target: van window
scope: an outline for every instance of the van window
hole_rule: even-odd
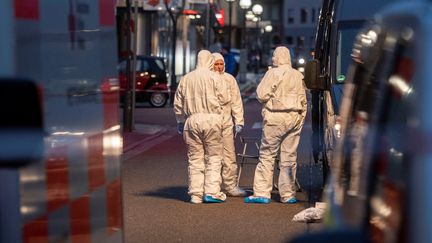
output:
[[[363,23],[362,21],[355,21],[357,22],[351,21],[353,22],[347,22],[341,23],[338,27],[338,37],[336,59],[336,70],[334,80],[338,83],[344,83],[349,64],[350,64],[352,59],[351,56],[353,44],[357,35],[360,31],[362,29]]]

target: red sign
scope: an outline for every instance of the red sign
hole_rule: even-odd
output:
[[[148,0],[147,3],[152,6],[154,7],[158,5],[159,5],[160,0]]]

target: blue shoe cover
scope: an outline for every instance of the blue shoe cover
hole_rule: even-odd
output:
[[[249,196],[250,197],[246,197],[244,200],[245,203],[252,203],[267,204],[271,202],[271,199],[263,197],[259,197]]]
[[[224,200],[216,198],[212,196],[208,195],[204,196],[204,202],[209,203],[223,203],[224,201]]]
[[[297,199],[293,197],[294,198],[287,199],[289,200],[284,201],[284,203],[289,204],[293,204],[297,203]]]

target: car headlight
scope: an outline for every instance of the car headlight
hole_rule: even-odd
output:
[[[305,64],[305,59],[303,58],[299,58],[298,61],[299,64],[301,65]]]

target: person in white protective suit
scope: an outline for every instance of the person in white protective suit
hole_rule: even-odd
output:
[[[244,190],[237,186],[237,166],[234,141],[233,127],[235,127],[235,135],[240,134],[244,126],[243,105],[239,88],[236,79],[230,74],[225,72],[225,66],[224,57],[219,53],[213,53],[215,60],[213,70],[221,75],[222,81],[228,85],[228,92],[230,93],[225,95],[231,97],[231,101],[223,107],[223,120],[222,131],[223,151],[222,178],[223,186],[228,196],[246,196],[246,192]]]
[[[187,146],[188,160],[188,193],[191,197],[191,203],[214,202],[225,202],[226,196],[221,190],[221,176],[222,154],[223,149],[222,142],[222,106],[226,105],[231,100],[227,96],[227,87],[217,74],[210,70],[213,68],[214,58],[209,51],[203,50],[198,53],[196,69],[187,74],[181,79],[174,98],[174,110],[178,126],[178,132],[183,135],[184,140]]]
[[[258,101],[263,104],[262,114],[263,118],[263,128],[259,156],[259,160],[255,172],[253,187],[254,195],[244,199],[246,203],[270,203],[273,183],[273,173],[275,165],[275,161],[278,151],[280,156],[278,187],[281,202],[286,203],[296,203],[296,188],[297,148],[299,143],[301,130],[303,126],[307,108],[307,104],[305,88],[303,82],[303,75],[298,71],[292,68],[290,54],[289,50],[285,47],[277,47],[272,55],[273,67],[267,71],[257,88],[256,92]]]

